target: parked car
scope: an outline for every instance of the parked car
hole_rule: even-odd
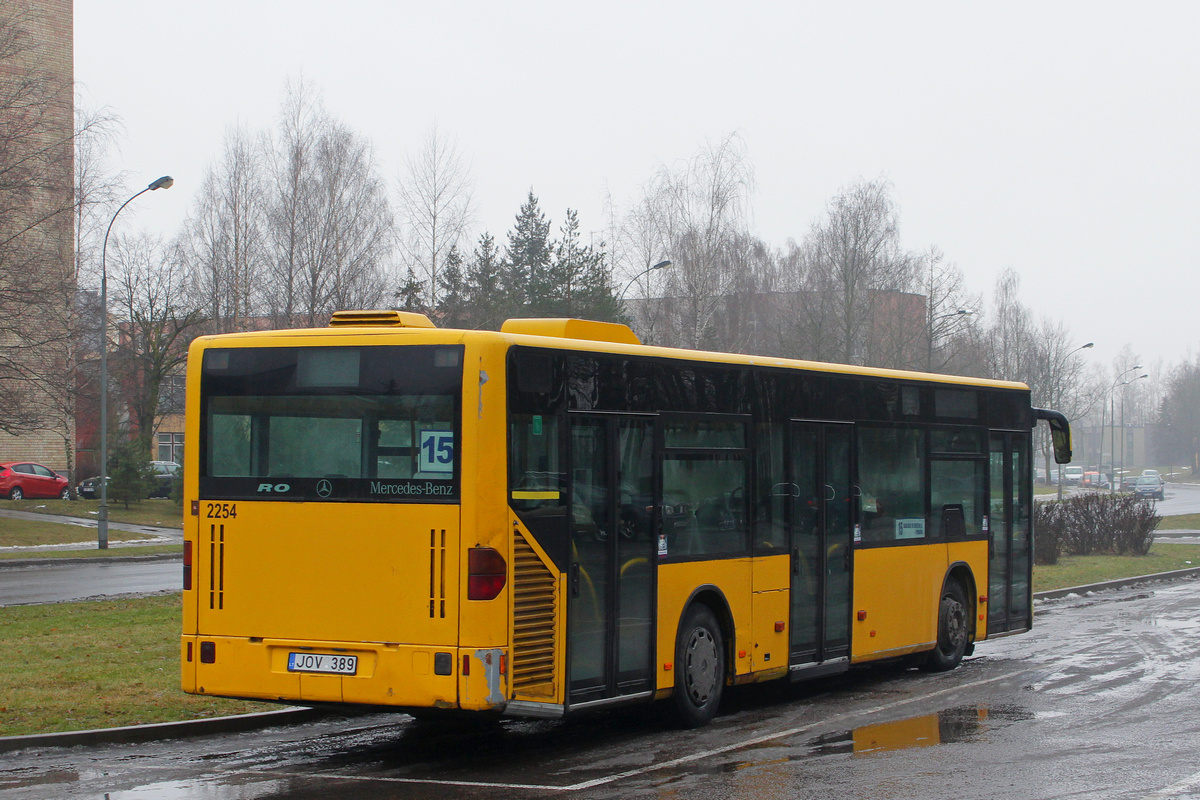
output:
[[[1094,471],[1088,471],[1083,474],[1081,482],[1081,486],[1092,488],[1106,489],[1110,488],[1110,482],[1108,478],[1100,472]]]
[[[149,463],[154,471],[154,485],[149,496],[166,498],[171,496],[176,479],[181,476],[181,467],[178,463],[170,461],[153,461]]]
[[[1082,481],[1084,470],[1082,466],[1065,466],[1062,472],[1062,481],[1066,484],[1073,484],[1078,485]]]
[[[1165,497],[1164,485],[1157,476],[1147,475],[1142,475],[1136,479],[1133,491],[1139,497],[1147,496],[1152,497],[1158,500],[1163,500]]]
[[[76,487],[76,492],[79,497],[87,499],[94,499],[98,498],[100,494],[99,485],[99,476],[95,476],[82,480]]]
[[[153,474],[153,484],[148,497],[153,498],[158,497],[165,498],[170,497],[175,481],[182,471],[179,463],[167,461],[153,461],[148,463]],[[81,481],[77,487],[77,494],[81,497],[89,499],[96,499],[100,496],[99,475]],[[111,488],[111,476],[107,477]]]
[[[0,462],[0,495],[16,501],[25,498],[60,498],[66,500],[71,499],[68,479],[43,465],[30,462]]]

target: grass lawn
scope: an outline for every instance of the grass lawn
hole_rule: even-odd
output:
[[[168,499],[155,498],[132,504],[128,510],[121,504],[109,501],[109,521],[120,522],[162,527],[181,528],[183,513],[181,507]],[[56,500],[0,500],[0,509],[71,516],[94,520],[98,517],[99,500],[81,499],[70,501]]]
[[[183,720],[278,709],[277,705],[187,695],[180,690],[179,637],[181,626],[181,596],[177,593],[147,598],[0,608],[0,735],[18,735]]]
[[[1163,517],[1158,527],[1159,530],[1200,530],[1200,514],[1183,514]]]
[[[27,546],[96,541],[97,531],[93,528],[50,522],[4,518],[0,517],[0,546]],[[109,529],[109,541],[129,541],[152,538],[148,535]]]
[[[1200,567],[1200,545],[1155,542],[1147,556],[1116,556],[1112,555],[1062,556],[1057,564],[1048,566],[1035,565],[1033,569],[1034,592],[1038,592],[1194,567]]]

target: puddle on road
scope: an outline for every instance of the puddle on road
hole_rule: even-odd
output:
[[[821,737],[814,741],[809,755],[849,754],[862,756],[907,749],[978,740],[991,729],[1016,721],[1033,718],[1033,714],[1026,710],[1011,706],[986,707],[982,706],[964,706],[941,710],[935,713],[858,727],[850,731]]]

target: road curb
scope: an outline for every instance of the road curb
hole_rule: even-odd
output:
[[[288,724],[295,724],[314,720],[328,712],[306,707],[290,707],[281,710],[240,715],[132,726],[18,736],[0,737],[0,753],[43,747],[63,747],[139,743],[189,737],[203,734],[241,732]]]
[[[145,562],[176,560],[182,561],[182,552],[141,555],[76,558],[68,557],[52,558],[0,559],[0,569],[20,567],[32,567],[62,565],[77,565],[81,563],[94,563],[99,564]]]

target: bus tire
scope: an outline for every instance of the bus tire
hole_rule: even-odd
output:
[[[718,710],[725,682],[725,645],[718,620],[710,608],[702,603],[696,603],[689,607],[677,634],[675,669],[675,705],[684,725],[688,727],[700,727],[711,721]]]
[[[944,587],[939,605],[937,646],[929,652],[921,666],[924,671],[933,672],[949,671],[957,667],[965,654],[969,637],[970,615],[965,594],[958,580],[950,580]]]

